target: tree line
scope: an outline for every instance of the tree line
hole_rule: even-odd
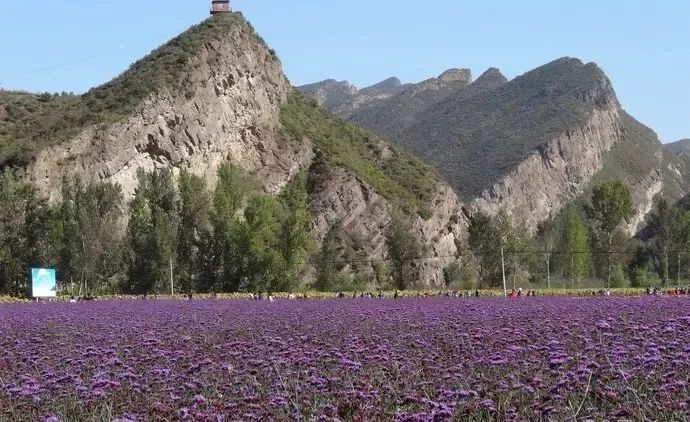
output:
[[[31,267],[55,267],[59,275],[59,291],[82,295],[112,293],[139,294],[171,292],[180,293],[251,290],[289,291],[295,286],[314,244],[308,233],[309,215],[307,208],[306,180],[304,176],[295,177],[278,198],[265,194],[251,178],[228,163],[219,168],[217,187],[211,193],[204,178],[183,171],[177,178],[168,170],[140,172],[134,198],[126,205],[120,185],[102,182],[85,184],[73,177],[63,180],[61,200],[51,204],[37,197],[34,189],[8,169],[0,175],[0,293],[28,295],[27,270]]]
[[[367,270],[365,265],[342,265],[341,261],[356,257],[365,262],[363,252],[338,224],[334,224],[319,250],[309,231],[311,216],[308,210],[308,180],[305,174],[296,175],[277,198],[266,194],[254,179],[237,167],[227,164],[218,168],[216,189],[210,190],[205,179],[185,171],[176,176],[167,169],[139,173],[137,186],[132,200],[126,203],[120,185],[106,182],[84,183],[76,178],[63,179],[60,200],[53,203],[38,198],[35,189],[10,170],[0,173],[0,294],[30,295],[28,271],[32,267],[56,268],[58,276],[58,288],[61,293],[74,295],[175,293],[259,291],[292,291],[300,286],[310,264],[315,270],[310,288],[321,290],[343,290],[359,287],[363,289],[374,283],[384,286],[394,281],[403,289],[411,276],[410,259],[417,258],[421,249],[412,235],[408,220],[400,215],[391,223],[387,242],[391,252],[390,263],[378,262]]]
[[[385,260],[371,260],[363,241],[346,232],[340,224],[334,223],[319,248],[309,232],[311,217],[308,208],[309,179],[304,173],[293,178],[279,196],[267,195],[255,180],[239,169],[229,164],[219,166],[215,188],[211,191],[205,179],[185,171],[176,176],[169,169],[140,173],[132,201],[125,201],[120,185],[104,182],[85,183],[73,177],[63,180],[60,200],[52,203],[38,198],[34,188],[9,169],[0,173],[0,294],[29,295],[28,270],[32,267],[56,267],[60,292],[76,295],[268,291],[292,291],[300,287],[326,291],[365,290],[375,288],[400,290],[426,284],[419,277],[420,264],[426,259],[425,248],[415,238],[409,217],[395,214],[385,232],[388,255]],[[532,287],[582,287],[596,283],[608,287],[667,285],[684,281],[690,270],[690,213],[661,199],[648,219],[648,226],[637,239],[626,235],[625,227],[635,213],[629,188],[621,180],[594,185],[589,202],[581,207],[571,206],[553,221],[541,225],[534,236],[503,211],[494,216],[480,213],[471,218],[467,238],[457,241],[458,251],[444,271],[445,287],[456,289]]]
[[[588,202],[580,206],[572,205],[556,218],[539,226],[536,235],[530,237],[521,225],[516,225],[504,211],[495,216],[479,213],[471,218],[466,251],[452,266],[453,271],[447,272],[446,282],[466,287],[503,288],[504,284],[509,289],[524,285],[551,288],[556,280],[560,287],[576,288],[589,287],[611,288],[622,287],[646,287],[679,285],[687,280],[690,270],[690,212],[663,199],[657,200],[653,211],[647,218],[645,229],[635,236],[630,236],[626,230],[636,212],[629,187],[620,180],[595,184]]]

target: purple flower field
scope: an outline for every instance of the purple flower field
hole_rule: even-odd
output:
[[[299,301],[258,302],[228,301],[126,301],[17,305],[0,305],[0,420],[138,420],[412,420],[634,419],[681,420],[690,417],[690,299],[649,297],[645,298],[540,298],[528,300],[471,299]]]

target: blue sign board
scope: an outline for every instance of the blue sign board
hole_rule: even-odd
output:
[[[56,269],[35,268],[31,268],[32,284],[32,296],[37,298],[50,297],[57,297]]]

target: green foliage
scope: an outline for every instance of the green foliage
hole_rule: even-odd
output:
[[[413,261],[420,257],[421,247],[412,233],[412,228],[410,224],[400,216],[394,216],[388,228],[386,235],[386,243],[388,250],[390,267],[395,287],[400,290],[404,290],[408,287],[413,276],[411,273]]]
[[[444,279],[444,283],[446,287],[453,285],[459,285],[462,281],[462,269],[458,262],[453,262],[447,266],[443,269]]]
[[[508,215],[502,211],[495,217],[482,213],[478,213],[471,219],[469,229],[469,245],[477,260],[480,286],[487,285],[493,287],[502,286],[503,266],[505,262],[506,277],[510,279],[512,284],[516,285],[519,273],[529,266],[532,255],[532,246],[525,230],[518,227],[514,227]],[[503,263],[501,258],[503,254]]]
[[[277,291],[290,291],[297,286],[300,273],[306,264],[309,255],[315,248],[314,242],[309,232],[309,227],[311,216],[308,210],[309,200],[307,189],[306,174],[299,174],[293,178],[285,189],[280,198],[285,209],[285,216],[280,225],[280,230],[278,242],[278,246],[285,264],[285,276],[282,283],[273,288]]]
[[[498,232],[495,226],[493,218],[486,214],[480,212],[471,218],[469,226],[469,236],[468,240],[469,246],[477,259],[480,287],[487,282],[492,286],[496,285],[496,282],[500,276],[500,247],[496,247],[501,243],[498,237]]]
[[[690,266],[687,264],[690,260],[690,211],[682,210],[682,209],[678,211],[677,218],[677,228],[675,240],[677,250],[676,253],[676,261],[677,263],[676,274],[677,281],[678,283],[685,272],[685,278],[687,278],[687,270]]]
[[[677,243],[679,233],[683,233],[679,229],[680,219],[679,210],[669,204],[665,199],[661,199],[656,203],[656,208],[649,218],[648,229],[652,238],[650,243],[650,247],[659,262],[659,271],[663,286],[668,285],[669,279],[670,255]]]
[[[324,239],[320,252],[317,256],[316,265],[317,273],[316,278],[312,286],[316,291],[333,291],[337,278],[340,273],[337,260],[339,255],[337,247],[337,239],[332,229]]]
[[[626,222],[635,215],[635,210],[629,187],[623,181],[615,180],[616,181],[606,182],[594,186],[592,194],[591,204],[585,207],[588,216],[592,223],[592,229],[595,235],[596,244],[599,251],[607,254],[607,284],[610,288],[611,278],[613,246],[614,237],[624,222]]]
[[[611,283],[611,288],[621,288],[626,287],[626,276],[624,267],[621,263],[617,263],[612,266]]]
[[[177,250],[179,215],[177,193],[171,170],[161,170],[149,173],[139,172],[139,184],[135,193],[135,197],[130,206],[130,219],[128,225],[127,251],[130,286],[137,293],[163,292],[171,290],[174,281],[170,279],[171,264],[174,268]]]
[[[124,289],[126,293],[132,293],[141,294],[153,291],[156,282],[155,263],[155,252],[153,248],[151,239],[152,213],[141,185],[144,175],[140,175],[140,184],[135,192],[135,196],[129,206],[129,216],[126,239],[125,260],[127,267],[127,284]]]
[[[207,263],[211,270],[207,272],[207,282],[211,290],[232,291],[238,291],[242,283],[242,274],[245,265],[238,244],[241,211],[245,208],[250,198],[259,194],[259,188],[252,180],[239,169],[229,164],[222,164],[218,171],[218,182],[215,190],[211,218],[213,226],[213,240],[210,252],[212,256]]]
[[[314,263],[317,271],[316,278],[312,285],[316,290],[331,291],[352,291],[364,287],[370,282],[372,277],[375,282],[387,283],[388,273],[384,263],[380,262],[374,263],[374,274],[370,275],[373,269],[368,267],[368,255],[361,242],[347,234],[340,223],[334,223],[323,240],[321,251],[316,255]]]
[[[475,274],[470,265],[461,259],[459,259],[446,266],[443,270],[445,287],[457,290],[472,290],[476,288],[476,283]]]
[[[0,174],[0,292],[17,296],[24,296],[29,295],[29,287],[26,282],[28,267],[33,264],[43,264],[36,261],[37,253],[37,240],[42,235],[41,216],[45,206],[35,198],[34,189],[23,181],[13,172],[7,169]]]
[[[288,100],[281,110],[280,118],[286,137],[299,140],[306,138],[313,142],[317,153],[316,165],[312,167],[312,172],[326,173],[331,168],[340,166],[351,170],[373,187],[375,191],[409,214],[418,213],[423,216],[429,216],[428,206],[440,180],[431,168],[408,154],[396,149],[392,149],[389,156],[381,139],[352,124],[344,122],[319,108],[315,102],[307,100],[295,92]]]
[[[542,259],[538,259],[533,262],[531,273],[533,277],[545,278],[547,282],[547,288],[551,289],[551,278],[554,268],[554,258],[557,246],[558,227],[553,220],[540,224],[534,241],[537,253],[540,254]]]
[[[285,281],[286,264],[279,250],[279,239],[278,234],[281,220],[283,217],[279,202],[274,198],[267,196],[261,195],[250,198],[244,213],[244,221],[239,221],[235,238],[241,261],[243,265],[240,273],[242,281],[247,284],[241,286],[250,291],[266,291],[271,290],[282,291],[280,287]]]
[[[89,126],[113,123],[130,114],[148,95],[167,88],[179,91],[188,89],[189,82],[183,77],[190,64],[190,58],[199,53],[203,46],[227,36],[236,28],[252,34],[259,42],[264,43],[239,14],[219,14],[191,28],[135,63],[124,73],[106,84],[97,87],[80,96],[70,95],[33,94],[22,92],[0,91],[0,167],[7,165],[22,165],[44,147],[65,141],[77,135],[80,131]]]
[[[631,282],[631,287],[636,288],[650,288],[655,287],[659,285],[659,281],[652,272],[650,272],[647,268],[639,267],[634,269]]]
[[[205,245],[210,242],[211,234],[211,223],[210,219],[211,207],[211,200],[205,179],[184,171],[180,174],[179,183],[179,218],[178,241],[177,272],[182,291],[192,294],[198,290],[204,275],[204,257]]]
[[[561,258],[565,276],[570,278],[571,283],[571,287],[579,286],[581,280],[587,276],[590,263],[590,249],[587,229],[579,214],[573,209],[569,209],[566,213],[562,234],[561,247],[562,251]]]
[[[607,236],[611,235],[625,222],[634,216],[635,210],[631,195],[629,186],[620,180],[619,180],[599,184],[594,187],[591,200],[591,205],[586,207],[587,214],[592,221],[595,230],[600,232]]]
[[[123,275],[121,270],[123,222],[122,193],[119,186],[106,183],[90,183],[85,185],[76,179],[64,179],[63,184],[63,199],[51,206],[37,199],[32,188],[10,171],[6,169],[0,176],[0,260],[3,272],[0,282],[0,291],[21,296],[30,294],[27,278],[27,269],[33,266],[54,267],[58,270],[58,288],[61,293],[73,292],[70,288],[73,281],[81,294],[91,294],[117,291]]]
[[[532,245],[528,234],[524,226],[514,225],[510,218],[506,213],[501,211],[495,219],[496,228],[498,232],[499,246],[503,248],[503,252],[507,275],[510,279],[514,290],[517,288],[517,279],[518,275],[525,272],[532,262],[534,256],[532,253]]]
[[[313,241],[308,232],[311,217],[308,211],[308,197],[306,191],[306,177],[298,174],[289,184],[279,198],[274,198],[261,192],[257,184],[239,169],[229,164],[219,167],[219,180],[215,192],[211,217],[213,228],[213,239],[209,248],[205,274],[214,280],[207,288],[229,291],[249,290],[254,291],[290,291],[296,287],[301,273],[313,248]]]
[[[67,178],[63,180],[61,201],[53,205],[50,221],[51,254],[55,259],[63,284],[70,280],[70,287],[76,282],[77,290],[73,294],[91,295],[116,290],[121,279],[122,255],[122,237],[124,213],[123,206],[123,194],[119,185],[107,183],[93,182],[85,185],[77,178]]]
[[[384,262],[380,261],[376,261],[372,263],[372,268],[374,277],[374,281],[377,288],[382,289],[388,290],[389,287],[392,287],[391,283],[391,279],[390,272],[388,266]]]

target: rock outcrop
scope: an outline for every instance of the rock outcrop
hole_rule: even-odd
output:
[[[540,223],[554,217],[562,208],[582,194],[592,179],[602,168],[605,162],[606,154],[614,144],[622,139],[623,129],[620,123],[618,110],[614,107],[602,110],[597,110],[585,124],[551,140],[532,153],[514,169],[493,186],[485,191],[471,203],[475,211],[482,211],[495,215],[501,210],[505,210],[517,221],[524,223],[529,230],[534,231]]]
[[[395,207],[377,193],[365,182],[351,171],[341,168],[336,168],[319,181],[317,190],[312,193],[310,206],[313,217],[311,232],[315,239],[322,241],[334,225],[340,226],[349,236],[365,245],[367,256],[372,260],[382,260],[387,258],[386,237],[386,230],[392,218]],[[443,286],[443,268],[453,262],[458,251],[456,242],[466,235],[467,222],[462,210],[462,205],[451,188],[446,185],[439,185],[437,192],[433,195],[432,204],[433,214],[427,219],[416,216],[412,223],[414,235],[424,247],[423,258],[416,262],[423,286]]]
[[[287,144],[278,133],[278,119],[281,105],[292,91],[279,63],[267,47],[257,42],[252,30],[245,24],[235,26],[233,32],[224,39],[207,43],[189,63],[185,74],[187,90],[183,92],[166,89],[149,95],[129,117],[107,127],[88,127],[72,141],[43,150],[26,169],[27,178],[36,185],[42,195],[52,198],[59,194],[61,181],[64,175],[75,175],[86,181],[99,180],[119,183],[127,196],[132,195],[136,186],[138,171],[169,167],[177,171],[185,169],[213,180],[217,167],[227,159],[256,176],[270,192],[279,192],[291,177],[308,166],[311,152],[309,144]]]

